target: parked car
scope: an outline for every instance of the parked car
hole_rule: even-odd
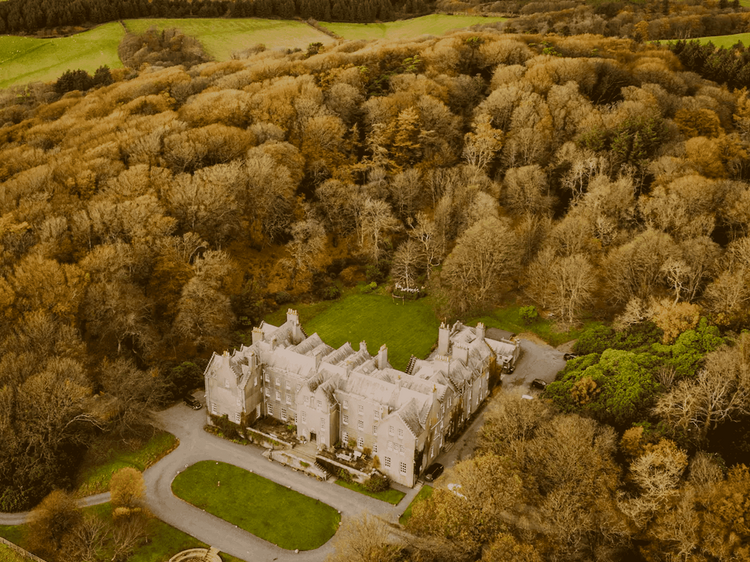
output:
[[[183,399],[184,403],[191,408],[195,410],[200,410],[202,407],[202,405],[197,399],[190,395],[187,395],[183,397]]]
[[[563,357],[566,361],[574,359],[578,357],[578,355],[573,353],[565,353]]]
[[[531,388],[536,388],[541,390],[545,390],[548,383],[545,381],[541,379],[534,379],[531,383]]]
[[[431,482],[435,480],[442,474],[444,470],[444,466],[439,463],[434,463],[428,467],[424,474],[425,480]]]

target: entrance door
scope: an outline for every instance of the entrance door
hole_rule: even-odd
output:
[[[316,441],[316,434],[314,431],[310,431],[310,442]]]

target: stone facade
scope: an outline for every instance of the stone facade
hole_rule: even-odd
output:
[[[204,373],[208,414],[226,416],[235,423],[250,425],[261,416],[266,415],[296,426],[298,437],[328,447],[348,442],[357,450],[369,449],[380,460],[380,469],[394,481],[412,487],[419,475],[438,455],[447,438],[461,429],[464,423],[477,409],[499,378],[501,369],[512,369],[520,353],[519,342],[487,339],[483,323],[472,329],[458,322],[452,326],[440,325],[437,353],[425,360],[412,358],[405,372],[394,369],[388,362],[388,350],[384,344],[375,356],[370,355],[363,341],[356,351],[348,342],[336,350],[325,344],[317,333],[308,337],[300,325],[297,312],[289,309],[286,323],[278,327],[263,323],[253,330],[253,343],[229,354],[213,355]]]

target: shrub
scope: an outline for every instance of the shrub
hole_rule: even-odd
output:
[[[357,282],[363,280],[361,269],[357,266],[350,266],[343,270],[339,275],[341,280],[345,286],[350,287],[354,286]]]
[[[344,469],[340,469],[339,472],[338,477],[343,481],[349,483],[353,483],[353,479],[352,475],[348,471]]]
[[[275,300],[278,305],[282,305],[293,301],[293,297],[285,291],[278,291],[275,296]]]
[[[323,291],[323,300],[335,300],[341,296],[341,289],[336,285],[331,285]]]
[[[520,316],[524,323],[528,325],[532,323],[537,320],[539,316],[538,312],[534,306],[529,305],[520,308]]]
[[[310,465],[309,463],[300,460],[300,466],[304,468],[308,468]]]
[[[222,433],[227,439],[236,439],[240,437],[239,430],[239,426],[229,420],[227,415],[219,416],[211,415],[212,422]]]
[[[376,473],[371,476],[363,485],[368,491],[373,492],[380,492],[387,491],[390,487],[390,480],[388,476]]]

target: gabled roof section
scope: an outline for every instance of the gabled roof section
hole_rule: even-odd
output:
[[[322,345],[325,346],[325,344],[317,333],[312,334],[314,335],[308,337],[299,344],[290,348],[293,352],[294,351],[299,354],[304,355],[312,355],[314,350]]]
[[[347,342],[341,346],[341,347],[330,353],[323,358],[323,362],[335,365],[341,362],[345,359],[351,355],[355,353],[349,342]]]
[[[267,367],[285,370],[289,372],[303,376],[307,376],[314,367],[314,360],[307,356],[296,353],[289,348],[277,348],[266,355],[265,362]]]
[[[404,423],[409,431],[415,438],[419,436],[425,428],[420,422],[419,413],[421,409],[419,404],[415,400],[411,400],[398,410],[396,414]]]
[[[346,378],[341,381],[339,388],[342,392],[355,396],[373,400],[382,404],[388,404],[392,402],[395,394],[398,390],[396,385],[388,381],[360,373],[352,372]]]

